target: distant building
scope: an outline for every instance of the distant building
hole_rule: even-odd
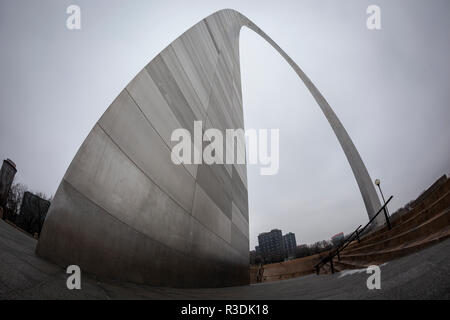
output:
[[[294,233],[290,232],[282,236],[282,231],[278,229],[274,229],[269,232],[265,232],[258,235],[258,241],[259,245],[255,246],[255,250],[250,253],[253,258],[260,259],[265,263],[270,263],[282,261],[291,258],[295,257],[297,247],[295,235]]]
[[[253,250],[251,251],[250,252],[250,265],[258,265],[264,262],[262,256],[259,251]]]
[[[0,205],[4,210],[6,207],[6,205],[9,191],[13,181],[15,175],[17,171],[16,166],[12,160],[8,159],[3,161],[3,164],[0,171]]]
[[[269,232],[262,233],[258,235],[259,249],[261,252],[263,258],[266,263],[274,262],[283,261],[285,256],[284,243],[282,233],[282,231],[278,229],[274,229]]]
[[[256,252],[255,250],[251,250],[249,254],[249,259],[250,265],[255,265],[256,263],[255,264],[256,256]]]
[[[22,229],[29,233],[33,235],[37,234],[39,237],[48,210],[50,205],[50,202],[37,196],[29,192],[25,192],[22,201],[20,212],[15,219],[15,224]]]
[[[258,265],[264,262],[263,256],[261,250],[259,246],[255,246],[255,250],[250,251],[250,264],[253,265]]]
[[[295,253],[296,247],[297,247],[295,235],[295,234],[291,232],[289,233],[288,233],[283,236],[283,240],[284,244],[285,252],[286,257],[292,257]]]
[[[337,245],[344,241],[344,234],[345,233],[341,232],[337,234],[332,237],[331,240],[334,245]]]

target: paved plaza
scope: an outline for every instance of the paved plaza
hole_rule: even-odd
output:
[[[257,299],[420,299],[450,299],[450,239],[415,254],[389,262],[381,267],[381,290],[367,290],[366,281],[369,275],[363,270],[344,271],[333,275],[311,275],[283,281],[236,287],[201,289],[185,289],[163,288],[101,280],[82,273],[82,290],[68,290],[66,286],[67,275],[63,269],[37,257],[35,253],[36,240],[0,220],[0,299],[7,299]]]

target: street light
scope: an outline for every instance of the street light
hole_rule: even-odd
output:
[[[386,206],[386,203],[385,199],[380,186],[380,179],[376,179],[375,181],[375,185],[379,186],[378,187],[383,200],[384,205]],[[389,212],[387,207],[386,207],[386,211],[388,214],[389,216]]]

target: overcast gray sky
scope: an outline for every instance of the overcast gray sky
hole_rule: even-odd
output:
[[[393,211],[418,195],[441,175],[450,173],[450,62],[450,4],[449,0],[341,1],[326,0],[290,1],[188,1],[46,0],[36,1],[0,0],[0,159],[10,158],[19,166],[16,180],[27,185],[33,190],[53,194],[77,150],[97,120],[127,83],[161,50],[191,26],[216,10],[232,7],[247,16],[275,40],[304,70],[324,95],[343,123],[359,151],[373,179],[380,177],[384,193],[395,197],[389,209]],[[295,233],[298,244],[328,239],[337,232],[349,232],[368,219],[355,179],[333,132],[308,91],[283,59],[266,43],[249,29],[242,29],[240,45],[245,124],[247,128],[280,128],[280,172],[274,176],[259,176],[259,167],[250,166],[248,170],[251,248],[256,245],[258,233],[276,228]],[[74,3],[81,7],[81,30],[71,31],[66,28],[66,7]],[[371,3],[381,7],[381,30],[370,31],[366,27],[366,9]]]

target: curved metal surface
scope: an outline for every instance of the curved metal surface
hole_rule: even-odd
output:
[[[133,79],[108,108],[84,141],[69,167],[56,193],[45,222],[37,248],[39,255],[63,266],[78,264],[83,271],[104,277],[161,286],[188,287],[210,287],[249,284],[248,261],[249,245],[247,180],[246,165],[174,165],[169,152],[176,142],[170,140],[173,129],[185,128],[193,133],[194,121],[203,120],[204,129],[213,127],[221,130],[244,128],[239,59],[239,33],[242,26],[246,26],[265,38],[289,63],[313,95],[332,127],[348,159],[362,194],[370,218],[379,206],[379,201],[367,171],[353,143],[337,117],[321,94],[297,65],[263,32],[248,19],[236,11],[227,9],[216,12],[195,25],[174,41],[158,55]]]

